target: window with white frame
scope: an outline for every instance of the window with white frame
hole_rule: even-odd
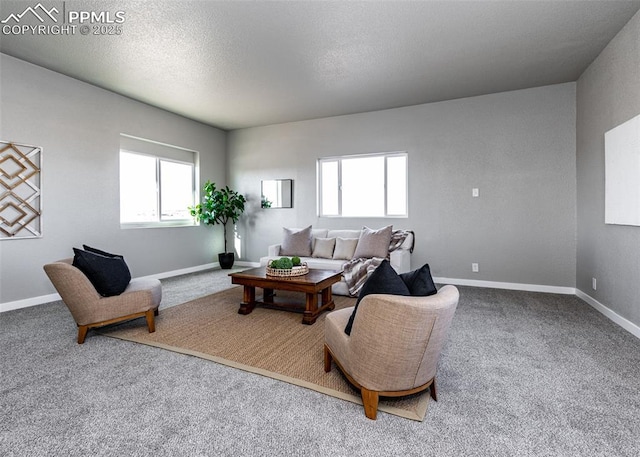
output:
[[[408,216],[407,159],[407,152],[394,152],[324,158],[318,160],[318,207],[320,216],[355,217],[404,217]]]
[[[193,225],[194,221],[187,208],[194,205],[196,192],[196,172],[197,152],[122,135],[121,139],[120,162],[120,221],[123,228]]]

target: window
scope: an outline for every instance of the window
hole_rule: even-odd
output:
[[[407,154],[397,152],[328,158],[318,159],[318,193],[319,199],[318,206],[320,216],[362,217],[407,217]]]
[[[194,221],[187,208],[194,205],[196,191],[195,174],[197,153],[181,149],[129,137],[123,135],[121,139],[120,162],[120,221],[123,228],[193,225]]]

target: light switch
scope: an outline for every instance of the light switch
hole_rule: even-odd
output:
[[[479,188],[473,188],[472,191],[472,197],[479,197]]]

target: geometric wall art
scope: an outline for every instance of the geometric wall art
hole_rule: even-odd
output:
[[[0,240],[32,238],[42,237],[42,213],[41,182],[42,148],[34,146],[3,141],[0,140]]]

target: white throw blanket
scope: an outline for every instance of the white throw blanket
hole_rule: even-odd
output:
[[[343,275],[351,296],[357,296],[366,281],[370,275],[386,258],[374,257],[372,258],[359,258],[351,259],[343,265]],[[392,232],[387,259],[389,258],[389,254],[399,248],[404,242],[409,234],[413,235],[413,231],[400,230],[396,230]],[[409,252],[413,252],[414,245],[412,245]],[[415,244],[415,235],[413,239]]]

